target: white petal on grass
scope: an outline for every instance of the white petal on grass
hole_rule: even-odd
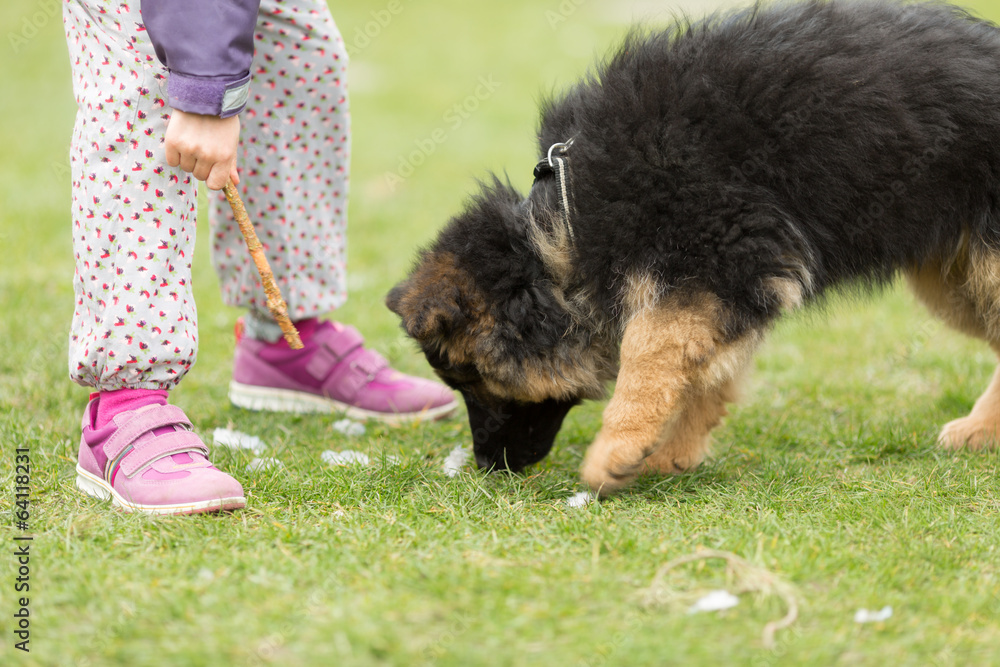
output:
[[[330,465],[340,466],[359,465],[367,465],[371,462],[369,456],[361,452],[350,450],[340,451],[326,450],[321,455],[321,460]]]
[[[344,435],[351,437],[359,437],[364,435],[366,431],[365,426],[358,422],[345,418],[333,423],[332,428],[336,431]]]
[[[719,611],[731,608],[738,604],[739,598],[725,590],[716,590],[710,592],[696,601],[688,610],[688,614]]]
[[[340,451],[328,450],[321,453],[321,459],[329,465],[342,466],[358,465],[363,466],[380,463],[382,459],[378,458],[373,459],[363,452],[348,450]],[[401,461],[397,456],[391,455],[384,455],[385,462],[389,465],[399,465]]]
[[[216,428],[213,433],[213,441],[215,445],[236,450],[249,450],[256,454],[259,454],[266,450],[267,446],[261,441],[259,437],[233,430],[220,428]]]
[[[283,464],[277,459],[269,457],[265,457],[263,458],[254,458],[247,466],[247,471],[264,471],[272,469],[279,469],[283,467]]]
[[[582,491],[566,499],[566,504],[570,507],[582,507],[587,505],[594,501],[595,497],[593,493],[589,491]]]
[[[891,606],[886,606],[879,610],[869,610],[864,608],[857,610],[854,616],[854,621],[857,623],[881,622],[889,619],[893,614],[893,610]]]
[[[457,476],[470,460],[472,455],[468,448],[458,444],[446,457],[443,464],[443,471],[446,476],[451,477]]]

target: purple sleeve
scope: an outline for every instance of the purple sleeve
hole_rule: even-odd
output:
[[[143,21],[158,58],[170,72],[168,83],[168,103],[174,108],[187,112],[228,117],[239,113],[245,106],[248,94],[254,49],[254,32],[260,0],[140,0]]]

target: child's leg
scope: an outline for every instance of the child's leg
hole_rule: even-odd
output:
[[[255,269],[224,197],[213,198],[213,256],[227,304],[248,308],[246,335],[237,347],[230,396],[234,403],[244,408],[300,412],[331,411],[394,423],[415,419],[440,418],[454,413],[459,404],[444,385],[394,371],[378,353],[364,347],[361,335],[351,327],[312,319],[338,308],[346,299],[346,219],[350,138],[346,80],[347,52],[324,0],[263,0],[256,38],[257,45],[250,99],[242,118],[241,185],[247,207],[294,320],[298,322],[307,349],[297,353],[282,346],[280,329],[270,318]]]
[[[88,494],[103,498],[128,511],[175,514],[239,508],[246,504],[240,483],[211,465],[204,445],[181,410],[167,404],[166,395],[194,363],[197,346],[195,305],[191,293],[191,262],[195,239],[196,190],[190,177],[166,165],[161,144],[167,119],[164,73],[143,30],[137,1],[131,6],[95,0],[71,0],[63,8],[78,113],[71,146],[76,301],[69,346],[70,375],[77,383],[96,389],[84,414],[77,470],[77,485]]]
[[[164,73],[144,33],[134,31],[141,22],[137,2],[130,7],[91,0],[75,0],[65,5],[65,22],[78,112],[71,145],[73,242],[76,260],[74,284],[76,301],[69,346],[70,375],[76,383],[102,390],[129,388],[168,389],[174,386],[195,361],[197,344],[195,303],[191,295],[191,262],[195,240],[196,190],[190,176],[165,165],[161,143],[167,119]]]
[[[262,0],[255,42],[257,46],[248,107],[241,116],[240,187],[251,219],[263,244],[293,320],[311,318],[334,310],[346,301],[346,224],[350,137],[346,81],[347,53],[326,3],[321,0]],[[210,216],[213,226],[213,256],[226,304],[248,308],[257,319],[270,320],[258,277],[224,196],[214,196]]]

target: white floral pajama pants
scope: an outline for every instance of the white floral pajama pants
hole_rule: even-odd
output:
[[[74,382],[101,390],[128,388],[171,389],[194,364],[197,353],[197,319],[191,284],[197,204],[195,180],[188,174],[166,165],[162,141],[171,109],[165,105],[167,77],[142,26],[138,0],[65,0],[64,18],[78,111],[71,146],[75,307],[69,343],[69,371]],[[294,320],[313,317],[335,309],[346,300],[346,216],[350,139],[346,81],[347,57],[343,42],[324,0],[262,0],[255,36],[256,49],[248,107],[241,113],[240,190]],[[212,192],[209,216],[213,258],[226,304],[247,308],[256,322],[270,320],[258,276],[224,196]]]

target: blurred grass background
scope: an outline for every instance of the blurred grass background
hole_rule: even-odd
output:
[[[584,448],[600,424],[600,402],[572,412],[552,456],[524,477],[442,476],[439,465],[449,449],[470,439],[463,420],[393,431],[373,426],[362,439],[348,440],[330,429],[331,418],[258,416],[231,409],[226,400],[236,312],[222,305],[208,259],[207,224],[200,225],[194,277],[202,331],[199,362],[173,396],[204,434],[227,425],[261,436],[287,468],[282,472],[249,472],[248,457],[216,448],[212,456],[244,483],[251,506],[234,516],[152,520],[118,515],[72,489],[80,413],[88,392],[66,380],[66,337],[72,310],[68,143],[75,113],[58,1],[9,0],[0,5],[0,433],[3,484],[0,512],[12,508],[13,448],[29,445],[33,459],[33,652],[26,656],[12,649],[13,556],[0,565],[0,661],[4,664],[371,664],[523,665],[528,664],[1000,664],[1000,560],[998,454],[939,453],[933,442],[939,425],[968,411],[996,365],[987,347],[944,329],[899,288],[867,301],[846,295],[782,322],[761,354],[745,401],[717,434],[716,458],[690,477],[644,481],[618,498],[577,511],[565,507]],[[349,260],[350,302],[336,317],[359,326],[371,343],[407,372],[430,373],[381,302],[386,291],[404,275],[417,249],[455,212],[488,169],[507,173],[515,184],[527,189],[535,160],[536,103],[544,93],[570,85],[637,20],[665,23],[679,6],[696,16],[720,4],[597,0],[489,3],[400,1],[401,11],[379,24],[388,3],[340,2],[332,8],[352,56],[353,158]],[[749,601],[723,615],[689,617],[674,610],[645,610],[635,598],[663,561],[701,546],[731,550],[773,570],[799,588],[803,617],[770,651],[760,644],[759,627],[782,611],[773,599]],[[361,470],[329,469],[318,458],[328,448],[396,454],[404,463]],[[685,569],[674,582],[683,587],[723,587],[727,582],[717,567]],[[400,184],[388,176],[439,131],[444,136]],[[855,608],[894,606],[893,619],[870,627],[852,623]],[[987,17],[1000,18],[1000,5],[983,0],[966,4]],[[494,91],[475,99],[485,77]]]

